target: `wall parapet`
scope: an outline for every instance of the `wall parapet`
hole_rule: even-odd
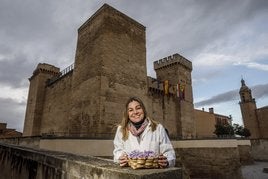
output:
[[[51,85],[60,79],[69,74],[72,72],[73,72],[74,67],[74,63],[70,65],[64,69],[52,78],[47,81],[47,86],[50,86]]]
[[[60,73],[60,69],[59,68],[49,64],[45,63],[39,63],[33,73],[33,75],[29,78],[30,82],[34,77],[40,73],[45,73],[50,74],[54,76],[56,76]]]
[[[192,62],[188,60],[184,57],[180,55],[177,53],[175,54],[174,54],[170,56],[160,59],[156,61],[154,61],[154,69],[156,70],[167,67],[172,66],[170,65],[180,64],[186,68],[192,71]]]
[[[175,178],[179,179],[182,178],[182,173],[180,168],[154,169],[150,169],[134,170],[129,167],[122,168],[118,165],[112,162],[112,160],[89,156],[81,156],[67,153],[51,151],[32,149],[24,147],[18,146],[9,145],[0,143],[0,158],[2,159],[0,162],[1,173],[1,177],[6,178],[76,178],[80,178],[123,179],[137,178],[138,179],[154,179]]]

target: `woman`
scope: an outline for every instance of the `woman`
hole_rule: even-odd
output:
[[[114,140],[114,152],[113,150],[114,157],[114,161],[118,163],[123,167],[128,165],[128,154],[135,150],[144,151],[152,151],[159,155],[158,164],[160,168],[171,167],[175,166],[175,153],[165,129],[162,125],[151,119],[147,115],[144,104],[139,98],[135,97],[131,97],[127,102],[125,107],[123,118],[120,125],[118,126]]]

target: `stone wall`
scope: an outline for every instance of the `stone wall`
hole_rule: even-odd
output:
[[[238,152],[239,150],[240,163],[243,165],[247,165],[252,164],[254,163],[254,159],[252,155],[251,146],[252,148],[250,140],[246,139],[239,139],[241,140],[237,140]]]
[[[69,138],[64,139],[60,139],[54,138],[56,139],[52,139],[46,138],[48,139],[44,139],[40,140],[40,149],[56,151],[65,152],[80,155],[89,156],[99,156],[107,158],[112,158],[113,154],[113,141],[111,140],[104,140],[84,139],[67,139]]]
[[[173,140],[171,141],[175,149],[177,158],[176,167],[182,167],[185,176],[189,175],[193,177],[214,178],[216,177],[221,178],[239,178],[241,173],[240,168],[241,164],[250,164],[254,161],[251,156],[251,144],[249,140],[223,139],[218,140]],[[41,150],[63,152],[86,156],[98,156],[106,158],[112,158],[113,144],[113,140],[98,140],[86,139],[50,138],[42,138],[40,141],[39,146]],[[13,140],[9,142],[18,145],[25,145],[25,140]],[[268,146],[262,141],[263,148]],[[33,142],[39,139],[37,137]],[[7,140],[2,142],[8,143]]]
[[[241,166],[238,153],[237,148],[197,148],[177,148],[176,151],[177,157],[181,156],[181,160],[175,165],[178,166],[182,165],[187,171],[191,178],[227,178],[225,179],[234,178],[238,179],[242,178],[241,171]]]
[[[254,162],[254,161],[253,157],[251,153],[251,146],[245,145],[238,145],[239,156],[240,158],[240,162],[242,165],[246,165],[253,164]]]
[[[37,178],[39,179],[43,178],[48,179],[76,179],[81,178],[108,179],[159,179],[174,178],[178,179],[182,178],[181,173],[181,169],[177,168],[141,170],[134,170],[129,167],[123,168],[119,167],[119,165],[115,164],[110,160],[87,156],[88,157],[58,152],[47,151],[41,150],[35,150],[27,148],[9,145],[0,143],[0,158],[1,178],[8,178],[33,179]]]
[[[268,139],[268,129],[267,131],[268,127],[268,106],[260,108],[259,107],[256,111],[259,124],[260,131],[261,135],[261,138],[265,138]]]
[[[0,139],[0,142],[8,144],[16,145],[20,146],[24,146],[32,148],[39,148],[40,144],[40,138],[42,137],[38,136],[32,136],[30,137],[22,137],[6,138]]]
[[[268,139],[257,139],[255,140],[251,140],[251,149],[252,155],[254,159],[254,160],[267,161],[268,161]]]
[[[248,140],[223,139],[221,140],[189,140],[171,141],[175,149],[177,158],[176,166],[179,166],[183,167],[186,176],[189,175],[192,177],[219,178],[240,178],[241,172],[240,170],[241,164],[250,164],[253,162],[250,151],[250,141]],[[40,148],[48,150],[54,150],[68,152],[85,155],[91,155],[112,158],[113,142],[112,140],[88,140],[48,139],[44,139],[40,141]],[[78,146],[76,147],[69,147],[71,146]]]
[[[72,78],[72,72],[70,72],[52,84],[46,87],[45,96],[42,114],[42,118],[41,125],[40,134],[57,132],[59,135],[63,135],[68,132],[69,127],[69,123],[68,121],[70,114],[71,107],[70,106],[71,100]]]
[[[156,93],[150,93],[149,99],[148,106],[150,106],[145,109],[148,109],[148,113],[152,115],[149,116],[151,117],[157,121],[158,121],[168,130],[170,137],[175,138],[182,135],[181,127],[179,117],[180,119],[179,113],[179,109],[176,109],[176,105],[177,106],[175,101],[179,99],[173,96],[166,96],[162,94]]]
[[[192,178],[215,178],[224,179],[235,178],[237,179],[242,178],[241,167],[239,152],[237,145],[239,145],[235,139],[233,140],[193,140],[177,141],[173,141],[173,145],[175,149],[177,158],[176,166],[180,166],[184,169],[185,173],[189,175]]]

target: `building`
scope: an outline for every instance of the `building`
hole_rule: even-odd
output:
[[[214,134],[216,124],[227,125],[232,125],[232,117],[214,113],[214,109],[210,107],[208,112],[204,110],[204,108],[201,110],[195,109],[194,112],[194,117],[196,121],[196,134],[198,138],[207,138],[216,137],[216,134]]]
[[[268,138],[268,133],[267,128],[268,130],[268,106],[263,107],[261,108],[257,108],[255,99],[252,96],[251,89],[246,85],[244,80],[242,78],[241,83],[241,87],[239,92],[241,101],[239,102],[243,121],[245,127],[249,129],[251,134],[250,138],[253,139],[261,139]]]
[[[21,137],[22,135],[22,133],[17,131],[14,129],[7,128],[7,123],[0,123],[0,138],[4,138],[17,137]]]

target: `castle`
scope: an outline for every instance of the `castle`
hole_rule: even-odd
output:
[[[44,178],[48,176],[86,178],[95,177],[112,178],[116,175],[124,178],[131,177],[128,169],[123,170],[117,165],[113,168],[115,164],[106,160],[102,163],[95,157],[91,160],[82,158],[82,156],[95,156],[112,157],[113,141],[116,126],[121,120],[125,102],[131,96],[138,96],[144,101],[148,115],[162,123],[168,130],[177,157],[176,162],[178,166],[185,165],[185,175],[195,178],[202,177],[211,178],[241,178],[240,162],[251,160],[249,153],[250,140],[223,139],[185,140],[176,140],[183,138],[192,138],[198,135],[202,136],[211,135],[215,122],[227,122],[230,117],[216,114],[211,107],[209,112],[194,109],[193,102],[191,70],[192,72],[192,63],[181,55],[175,54],[154,62],[154,68],[156,72],[156,78],[147,77],[146,64],[145,27],[139,23],[106,4],[105,4],[78,29],[78,36],[76,54],[74,64],[61,71],[58,67],[43,63],[38,64],[32,75],[29,79],[30,83],[26,111],[23,136],[17,140],[7,140],[18,146],[0,144],[1,158],[5,159],[0,162],[0,166],[6,166],[1,173],[8,178],[16,172],[18,177],[40,175]],[[149,172],[155,175],[151,178],[166,177],[159,172],[163,171],[167,174],[167,178],[179,178],[168,175],[167,169]],[[136,174],[142,172],[142,176],[147,176],[146,171],[135,171]],[[212,131],[201,131],[209,128]],[[206,118],[210,121],[208,127]],[[14,160],[18,167],[14,166]],[[126,175],[121,175],[122,171]],[[34,150],[30,151],[31,146]]]
[[[241,83],[241,87],[239,92],[241,101],[240,102],[240,107],[243,120],[245,127],[249,129],[251,133],[251,139],[268,138],[268,130],[267,132],[268,126],[268,106],[263,107],[261,108],[257,108],[255,99],[252,96],[251,89],[246,85],[244,80],[242,78]]]
[[[223,117],[215,117],[214,112],[199,112],[195,110],[193,105],[192,82],[191,72],[193,63],[177,53],[154,62],[154,69],[156,73],[156,78],[148,77],[146,67],[146,48],[145,27],[129,17],[106,4],[105,4],[86,21],[78,30],[78,37],[76,53],[74,64],[61,71],[59,68],[49,64],[40,63],[34,71],[32,76],[29,79],[30,83],[24,127],[23,136],[53,135],[58,136],[70,136],[100,138],[113,138],[115,131],[115,127],[121,120],[125,102],[130,96],[137,96],[141,98],[147,107],[147,111],[150,116],[160,122],[168,129],[170,137],[174,139],[181,138],[195,138],[197,134],[201,136],[212,136],[214,131],[216,120]],[[210,124],[209,130],[202,120],[204,115],[209,116]],[[224,121],[229,118],[228,116],[223,116]],[[200,123],[199,128],[196,124],[196,121]]]

